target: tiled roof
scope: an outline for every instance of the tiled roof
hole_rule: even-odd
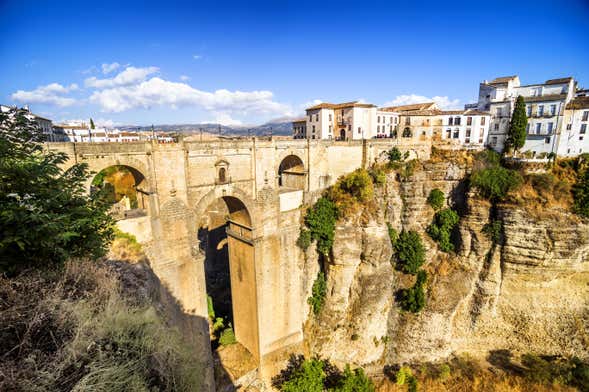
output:
[[[434,110],[438,108],[435,102],[428,102],[426,103],[421,103],[406,105],[397,106],[385,107],[378,109],[381,111],[396,112],[411,111]]]
[[[292,121],[292,123],[295,123],[306,122],[306,118],[300,118],[302,119],[297,119]]]
[[[589,96],[580,96],[582,97],[577,97],[574,99],[568,104],[567,103],[566,109],[574,110],[577,109],[589,109]]]
[[[566,78],[561,78],[548,80],[544,83],[547,85],[556,84],[562,84],[569,83],[571,79],[574,79],[571,77],[564,77]]]
[[[534,102],[555,101],[562,100],[566,99],[567,94],[553,94],[551,95],[544,95],[538,96],[524,97],[524,101],[527,102]]]
[[[321,103],[317,105],[308,108],[305,110],[312,110],[328,108],[329,109],[339,109],[351,107],[359,107],[370,108],[375,107],[375,105],[366,103],[360,103],[357,101],[350,101],[352,102],[347,102],[338,104],[328,103]]]
[[[490,82],[487,84],[505,84],[514,79],[518,76],[516,75],[511,76],[499,77],[494,79]]]

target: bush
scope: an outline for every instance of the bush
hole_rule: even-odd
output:
[[[487,235],[488,238],[495,243],[500,243],[502,239],[503,225],[501,220],[493,220],[483,226],[482,232]]]
[[[332,247],[335,233],[335,226],[337,215],[337,210],[335,204],[324,196],[317,201],[313,207],[309,209],[305,217],[305,222],[310,231],[310,237],[317,241],[317,249],[321,254],[328,255]]]
[[[388,233],[391,244],[393,248],[394,249],[399,236],[398,232],[395,230],[389,222],[387,222]]]
[[[67,154],[45,151],[42,144],[43,135],[37,124],[26,117],[27,112],[14,109],[6,113],[0,113],[0,228],[0,272],[15,274],[28,267],[61,265],[70,258],[99,257],[105,254],[113,233],[113,221],[107,212],[110,206],[103,201],[100,194],[89,195],[85,186],[89,173],[85,164],[76,164],[64,171],[61,166],[68,160]]]
[[[416,274],[425,261],[425,249],[418,233],[414,231],[407,231],[403,230],[395,244],[395,248],[400,269],[405,273]]]
[[[403,159],[403,155],[400,150],[396,147],[393,147],[392,149],[387,152],[387,156],[390,163],[395,162],[402,161]]]
[[[297,240],[297,246],[303,250],[307,250],[311,243],[311,232],[305,228],[301,228],[299,236]]]
[[[504,199],[510,191],[517,189],[523,182],[522,176],[516,171],[500,167],[494,167],[480,170],[473,173],[471,177],[471,185],[475,187],[482,196],[492,201],[495,201]]]
[[[453,209],[444,209],[435,214],[432,224],[428,227],[427,231],[431,238],[438,242],[441,250],[445,252],[449,252],[454,250],[454,245],[451,241],[451,233],[454,228],[459,222],[459,216]]]
[[[231,345],[237,343],[236,337],[235,336],[234,331],[231,325],[228,326],[230,327],[225,328],[221,333],[219,339],[219,344],[223,346]]]
[[[574,202],[574,212],[585,217],[589,217],[589,168],[582,169],[578,175],[577,183],[573,186],[572,190]]]
[[[372,382],[365,374],[361,367],[352,371],[347,364],[343,373],[328,361],[315,358],[306,361],[302,355],[297,356],[292,355],[289,360],[287,367],[272,379],[272,386],[281,391],[286,392],[318,391],[339,392],[374,392],[375,388]]]
[[[325,276],[323,272],[319,272],[319,273],[312,287],[312,297],[308,298],[308,302],[311,306],[314,314],[318,315],[323,307],[327,291],[327,286]]]
[[[445,196],[443,192],[439,189],[435,188],[430,193],[427,200],[428,204],[435,210],[439,210],[443,207],[445,200]]]
[[[328,198],[334,202],[337,208],[339,215],[342,216],[356,209],[361,203],[365,203],[373,198],[374,190],[373,182],[367,170],[361,168],[339,178],[337,182],[327,192]]]
[[[375,167],[371,169],[369,173],[372,179],[374,184],[381,185],[385,183],[386,183],[386,173],[381,169],[377,167]]]
[[[400,304],[402,309],[413,313],[417,313],[423,309],[425,305],[425,296],[424,287],[427,280],[427,273],[420,269],[417,273],[417,277],[416,282],[413,287],[407,289],[401,290],[400,297]]]

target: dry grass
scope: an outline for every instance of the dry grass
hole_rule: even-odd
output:
[[[148,299],[137,301],[138,296],[128,289],[123,296],[116,272],[105,264],[85,261],[68,262],[63,271],[30,271],[12,279],[0,278],[0,391],[53,391],[58,390],[89,391],[198,390],[200,369],[194,365],[195,356],[190,346],[184,342],[177,331],[170,329]]]
[[[110,246],[108,256],[109,259],[123,261],[133,264],[143,262],[147,262],[147,258],[142,248],[141,244],[139,244],[135,236],[121,231],[115,228],[115,237]]]

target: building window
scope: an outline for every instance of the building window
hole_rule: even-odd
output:
[[[312,116],[313,115],[309,115],[309,121],[312,122],[313,121]]]
[[[551,122],[547,124],[547,131],[548,133],[552,133],[553,129],[553,123]]]
[[[536,126],[536,134],[540,134],[541,130],[542,123],[541,125],[541,123],[537,123]]]
[[[481,125],[485,125],[486,123],[486,117],[482,116],[480,121]]]
[[[531,117],[532,113],[532,109],[531,105],[527,105],[526,109],[527,111],[527,117]]]
[[[406,117],[405,125],[410,125],[410,117]]]
[[[496,111],[496,113],[497,117],[501,117],[502,115],[502,108],[500,107],[498,107]]]
[[[499,127],[499,125],[497,122],[494,126],[494,130],[497,131],[498,131]]]
[[[483,136],[479,137],[479,139],[478,143],[481,144],[483,143],[483,137],[481,137]]]
[[[465,143],[468,144],[470,143],[470,138],[467,137],[465,140]]]
[[[466,132],[466,137],[470,137],[471,135],[471,129],[467,129]]]
[[[583,112],[582,121],[588,121],[589,119],[589,111],[585,111]]]
[[[453,138],[456,139],[460,138],[459,137],[459,130],[454,130],[453,134]]]
[[[314,124],[312,127],[312,132],[315,133],[315,128],[316,128]]]
[[[447,129],[446,134],[448,136],[446,136],[449,140],[451,137],[451,129]]]
[[[544,113],[544,107],[543,105],[539,105],[538,108],[538,116],[542,116]]]
[[[329,125],[329,133],[332,133],[332,125]]]
[[[582,141],[584,138],[584,136],[579,136],[579,140]]]
[[[454,118],[450,117],[448,119],[448,125],[453,125],[453,119]]]
[[[332,119],[332,114],[329,114],[329,120],[331,123]]]
[[[552,104],[550,107],[550,114],[554,116],[556,113],[556,104]]]
[[[361,127],[358,127],[358,134],[361,134]]]
[[[461,124],[461,120],[460,117],[455,117],[454,124],[455,125],[459,125]]]
[[[380,123],[380,121],[381,117],[379,115],[377,118],[377,122]]]
[[[319,121],[319,116],[320,115],[316,114],[316,121]]]
[[[580,134],[584,134],[586,133],[587,125],[588,124],[582,124],[580,130],[579,134],[580,132]]]
[[[491,139],[491,143],[492,145],[496,145],[497,144],[497,140],[498,140],[496,136],[493,136]]]
[[[470,117],[467,117],[467,126],[473,125],[472,124],[472,117],[468,116]]]
[[[380,132],[380,125],[377,125],[377,132]]]
[[[566,128],[567,130],[571,130],[572,128],[572,124],[570,123],[568,124],[567,124]]]
[[[551,138],[552,137],[546,137],[545,140],[545,144],[550,144]]]

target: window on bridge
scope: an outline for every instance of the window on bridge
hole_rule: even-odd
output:
[[[297,155],[289,155],[283,159],[279,166],[278,173],[278,186],[288,191],[295,190],[305,190],[306,174],[303,162]]]
[[[97,174],[92,181],[91,186],[91,192],[101,192],[103,196],[112,206],[110,212],[115,219],[125,219],[147,215],[148,195],[146,191],[147,183],[144,176],[137,170],[131,167],[122,165],[114,165],[104,169]]]

